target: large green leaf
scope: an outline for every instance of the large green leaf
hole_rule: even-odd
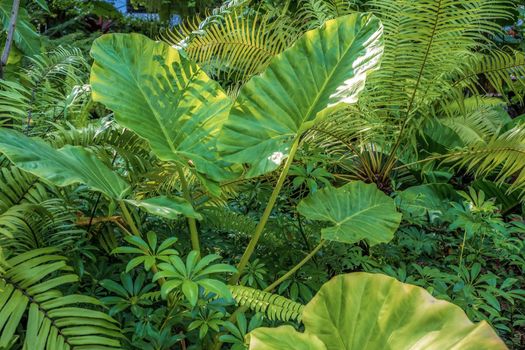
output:
[[[434,298],[423,288],[399,282],[391,277],[379,274],[358,273],[337,276],[326,283],[304,309],[302,318],[305,328],[304,333],[300,333],[287,326],[275,328],[258,328],[249,334],[250,350],[283,350],[282,344],[296,343],[293,350],[410,350],[414,349],[437,350],[453,349],[462,350],[493,350],[506,349],[505,345],[485,321],[473,324],[459,307],[451,303]],[[305,344],[304,339],[308,337],[320,339],[322,345]]]
[[[401,219],[401,214],[397,212],[394,200],[378,190],[374,184],[366,184],[360,181],[356,181],[339,188],[327,187],[310,195],[299,203],[298,208],[299,213],[312,220],[328,221],[334,225],[322,229],[322,235],[324,239],[346,243],[354,243],[365,239],[372,245],[390,241],[398,227]]]
[[[231,101],[216,82],[212,80],[196,65],[175,49],[162,42],[156,42],[138,34],[112,34],[102,36],[93,43],[91,54],[95,61],[91,73],[91,82],[94,100],[104,104],[115,113],[116,120],[122,125],[132,130],[148,141],[154,153],[162,160],[177,162],[185,167],[191,161],[199,172],[209,175],[212,179],[221,180],[226,173],[217,161],[216,138],[230,110]]]
[[[197,219],[202,219],[202,216],[196,212],[192,205],[186,200],[184,198],[176,197],[159,196],[142,200],[126,200],[126,202],[143,209],[152,214],[169,219],[176,219],[181,214],[187,217],[191,217]]]
[[[354,14],[327,21],[321,28],[308,32],[291,47],[275,57],[263,73],[251,79],[242,89],[219,138],[219,149],[226,159],[236,163],[248,163],[251,167],[246,176],[256,176],[276,169],[282,159],[286,157],[293,141],[327,113],[319,113],[327,108],[343,103],[348,104],[355,103],[364,85],[368,73],[378,67],[383,50],[382,41],[382,26],[379,20],[370,14]]]
[[[4,154],[19,168],[46,180],[58,186],[67,186],[72,184],[81,183],[85,184],[92,189],[103,193],[113,198],[121,199],[129,189],[129,185],[117,174],[110,169],[90,152],[83,148],[68,145],[57,150],[40,139],[27,137],[16,131],[0,128],[0,153]]]

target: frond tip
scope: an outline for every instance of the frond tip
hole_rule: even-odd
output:
[[[117,322],[105,313],[94,310],[91,306],[102,305],[99,301],[91,297],[80,295],[63,295],[56,287],[78,281],[78,276],[69,272],[73,269],[66,265],[65,258],[56,254],[56,248],[44,248],[30,251],[7,260],[5,271],[0,272],[0,348],[3,349],[15,343],[17,338],[15,333],[21,322],[24,314],[28,312],[23,349],[39,350],[50,349],[54,350],[119,349],[121,333]],[[91,308],[79,307],[79,304],[90,305]]]
[[[518,191],[522,198],[525,194],[525,124],[521,124],[516,126],[502,134],[494,137],[490,141],[476,143],[465,149],[452,151],[446,157],[443,162],[452,163],[456,166],[464,167],[467,171],[472,173],[477,177],[486,177],[497,171],[495,181],[500,185],[510,183],[508,192]]]
[[[284,321],[295,320],[300,321],[304,305],[301,304],[288,299],[282,296],[243,286],[228,286],[234,298],[239,305],[247,307],[257,312],[262,312],[271,320],[279,320]]]

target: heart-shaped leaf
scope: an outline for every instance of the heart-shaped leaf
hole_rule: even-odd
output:
[[[425,349],[430,350],[456,349],[461,350],[503,350],[507,348],[503,342],[485,321],[473,324],[459,307],[449,302],[435,299],[424,288],[402,283],[389,276],[359,272],[337,276],[323,286],[313,299],[305,307],[301,316],[306,330],[301,334],[288,325],[275,328],[257,328],[248,335],[250,342],[249,350],[283,350],[282,344],[296,344],[292,349],[301,350],[376,350],[380,349],[403,350]]]
[[[360,181],[356,181],[339,188],[328,187],[320,190],[310,195],[299,203],[298,208],[299,213],[312,220],[328,221],[334,225],[322,229],[322,235],[324,239],[346,243],[354,243],[364,239],[373,245],[391,240],[400,223],[401,214],[397,212],[394,200],[378,190],[374,184],[366,184]]]
[[[328,21],[320,28],[308,32],[291,47],[275,57],[263,73],[251,79],[242,89],[219,138],[219,149],[226,159],[236,163],[246,163],[251,166],[246,176],[256,176],[276,169],[287,155],[294,140],[321,118],[320,112],[333,105],[355,103],[364,86],[368,73],[378,68],[383,49],[382,40],[382,25],[377,18],[369,14],[360,14],[356,13]]]
[[[194,165],[197,171],[218,181],[229,175],[217,160],[216,145],[216,138],[230,110],[231,101],[216,82],[212,80],[196,65],[177,50],[164,43],[153,41],[142,35],[136,34],[109,34],[94,41],[91,51],[94,62],[91,73],[91,82],[94,100],[104,104],[115,113],[115,117],[119,124],[130,129],[149,142],[153,152],[162,160],[176,162],[183,166]]]

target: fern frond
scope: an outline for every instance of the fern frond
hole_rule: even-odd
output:
[[[24,349],[39,350],[51,349],[56,350],[111,349],[120,349],[121,332],[116,321],[106,314],[91,307],[102,305],[97,299],[82,295],[65,295],[55,288],[78,281],[78,276],[71,273],[72,269],[66,265],[65,257],[59,256],[55,248],[45,248],[31,251],[17,256],[7,260],[7,268],[0,275],[0,289],[2,293],[0,299],[0,348],[8,346],[16,336],[19,327],[25,330],[23,345]],[[27,315],[27,323],[21,325],[24,315]],[[78,305],[88,305],[92,308],[83,307]]]
[[[211,76],[225,85],[231,91],[235,91],[252,76],[262,71],[273,57],[281,52],[291,44],[299,36],[300,32],[285,31],[270,20],[268,16],[257,12],[253,15],[247,14],[244,7],[236,7],[220,15],[210,16],[203,20],[198,17],[189,22],[183,24],[180,32],[168,31],[162,38],[171,45],[183,48],[190,58],[196,62]]]
[[[308,30],[320,27],[322,25],[327,21],[353,12],[356,10],[353,3],[348,0],[300,0],[299,9],[297,15],[304,24],[303,26],[304,30]]]
[[[481,0],[460,2],[453,0],[420,0],[416,1],[372,0],[369,9],[380,17],[385,27],[385,51],[382,63],[382,69],[375,73],[368,84],[368,95],[366,102],[402,118],[401,121],[419,111],[420,115],[426,115],[424,108],[429,108],[430,103],[450,88],[451,83],[449,77],[469,70],[473,55],[473,50],[488,46],[486,34],[500,31],[499,20],[511,17],[512,3],[506,0]]]
[[[0,214],[6,211],[9,207],[23,203],[39,204],[49,198],[47,185],[45,185],[36,177],[13,166],[9,167],[0,168]]]
[[[466,149],[460,150],[454,150],[447,154],[444,161],[463,168],[472,173],[477,177],[484,178],[492,175],[495,179],[495,182],[501,185],[505,183],[510,183],[509,192],[516,191],[523,197],[525,194],[525,124],[520,124],[500,135],[496,135],[490,140],[483,142],[476,142],[469,145]]]
[[[0,87],[0,124],[23,129],[35,133],[48,131],[51,123],[67,117],[80,109],[90,95],[89,90],[85,84],[89,67],[80,49],[59,47],[44,55],[36,55],[28,59],[30,65],[21,71],[16,82],[1,82]]]
[[[464,75],[459,78],[452,85],[460,94],[464,88],[469,89],[472,93],[497,94],[503,98],[508,99],[508,93],[505,88],[510,89],[519,100],[523,102],[523,97],[525,89],[525,55],[521,52],[509,50],[490,50],[488,53],[477,55],[475,61],[470,69],[466,71]],[[480,76],[487,84],[479,84]]]
[[[247,307],[256,312],[262,312],[271,320],[277,320],[284,321],[295,320],[299,321],[301,319],[301,315],[304,305],[293,301],[281,296],[256,289],[243,286],[228,286],[234,298],[239,305]]]

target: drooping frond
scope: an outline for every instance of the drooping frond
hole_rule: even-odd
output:
[[[56,248],[45,248],[28,252],[9,259],[5,271],[0,273],[0,287],[2,291],[0,299],[0,348],[6,348],[17,340],[15,333],[18,327],[25,329],[25,336],[22,341],[24,349],[39,350],[49,349],[58,350],[105,349],[119,349],[121,332],[116,321],[106,314],[92,308],[101,305],[97,299],[82,295],[65,295],[56,288],[78,281],[78,276],[71,273],[72,269],[66,265],[65,258],[57,254]]]
[[[496,135],[492,139],[482,142],[474,142],[464,149],[451,151],[446,157],[444,161],[463,168],[481,178],[493,176],[496,183],[501,184],[510,183],[509,191],[518,191],[522,197],[525,193],[525,124],[520,124],[500,135]]]
[[[59,47],[44,55],[36,55],[30,58],[28,67],[20,72],[18,82],[10,81],[1,81],[0,86],[0,125],[9,126],[24,129],[28,132],[36,133],[45,131],[50,129],[50,123],[67,118],[73,113],[79,111],[89,96],[89,88],[84,84],[87,77],[88,65],[79,49],[68,49]]]
[[[254,311],[263,313],[271,320],[279,320],[283,321],[296,320],[301,320],[301,315],[304,305],[293,301],[281,296],[256,289],[243,286],[228,286],[234,298],[239,305],[247,307]]]
[[[303,24],[304,30],[307,30],[319,27],[327,21],[350,13],[355,11],[356,9],[352,1],[348,0],[301,0],[299,5],[298,16]]]
[[[473,50],[487,46],[486,34],[496,32],[501,30],[497,21],[503,18],[510,18],[511,2],[504,0],[480,0],[460,2],[452,0],[420,0],[414,1],[374,0],[369,3],[369,9],[381,18],[385,28],[385,50],[381,69],[374,74],[368,85],[368,95],[364,102],[400,117],[404,120],[418,111],[425,116],[424,109],[429,107],[432,102],[450,88],[452,82],[448,77],[468,71],[469,65],[472,61]]]
[[[196,62],[212,77],[219,81],[233,93],[252,76],[262,71],[273,57],[281,52],[297,39],[300,34],[298,30],[294,31],[289,27],[283,27],[283,23],[278,20],[272,21],[269,16],[258,12],[253,13],[247,12],[244,7],[236,7],[227,12],[202,19],[198,17],[181,25],[180,32],[168,31],[163,36],[164,40],[174,46],[183,48],[190,58]]]
[[[468,70],[453,83],[453,87],[457,90],[457,94],[462,94],[462,90],[466,88],[475,94],[479,92],[486,94],[497,94],[506,99],[508,98],[508,92],[504,89],[509,88],[519,100],[523,102],[523,97],[525,90],[525,55],[521,52],[510,50],[491,50],[487,53],[476,55],[474,62]]]

